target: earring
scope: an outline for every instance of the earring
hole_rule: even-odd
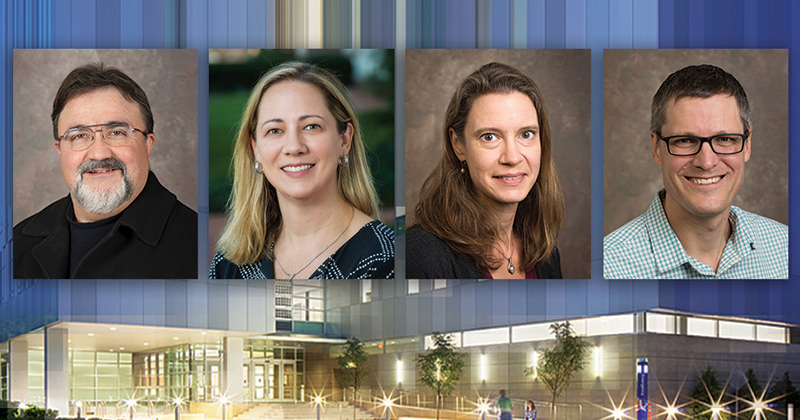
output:
[[[461,174],[463,174],[467,171],[465,169],[466,167],[466,161],[462,161],[462,165],[460,170]]]
[[[256,161],[254,167],[256,173],[258,174],[262,174],[263,172],[263,168],[260,162]]]
[[[338,162],[339,166],[347,166],[349,163],[349,159],[348,155],[344,155],[344,156],[339,158]]]

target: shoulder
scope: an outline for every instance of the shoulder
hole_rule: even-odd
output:
[[[561,271],[560,254],[558,248],[555,248],[547,261],[536,265],[535,269],[537,278],[540,279],[559,279],[563,278],[562,269]]]
[[[772,219],[749,212],[735,206],[731,207],[733,213],[737,219],[737,226],[740,224],[763,241],[774,243],[788,243],[788,226]]]
[[[217,251],[213,257],[209,268],[208,277],[210,280],[217,279],[265,279],[267,277],[261,268],[261,264],[257,263],[244,265],[237,265],[226,258],[223,253]]]
[[[603,242],[603,277],[609,279],[623,279],[641,277],[650,267],[654,270],[653,253],[648,232],[647,213],[637,217],[604,237]]]
[[[646,231],[647,227],[644,213],[604,237],[603,240],[603,246],[604,254],[608,252],[614,252],[619,250],[623,250],[639,243],[642,237],[646,236]]]
[[[365,225],[329,258],[324,262],[320,269],[323,278],[338,279],[373,279],[394,278],[395,246],[395,232],[378,220],[373,220]]]
[[[474,279],[485,278],[476,265],[465,257],[456,253],[440,238],[421,227],[413,227],[406,232],[406,277],[414,279]]]
[[[746,253],[752,251],[752,257],[757,263],[758,267],[769,272],[762,277],[769,278],[788,278],[788,226],[769,218],[745,211],[733,205],[732,210],[732,217],[736,219],[735,241],[738,247]]]
[[[46,236],[50,234],[53,227],[59,224],[66,224],[66,213],[70,198],[67,196],[52,203],[37,213],[32,215],[15,225],[13,229],[14,235],[33,236]]]

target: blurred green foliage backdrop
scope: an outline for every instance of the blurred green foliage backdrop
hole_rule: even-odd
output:
[[[251,89],[262,75],[276,65],[292,60],[304,61],[330,70],[340,78],[350,91],[362,129],[368,160],[381,203],[382,214],[391,214],[382,218],[384,223],[393,226],[394,190],[394,54],[392,50],[211,50],[209,58],[209,209],[210,213],[223,213],[231,190],[232,176],[230,169],[233,146],[243,110]]]

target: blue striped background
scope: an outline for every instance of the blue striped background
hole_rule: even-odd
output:
[[[794,304],[800,294],[797,250],[791,248],[791,281],[602,281],[602,198],[603,48],[789,48],[791,137],[800,119],[796,105],[800,78],[797,52],[792,48],[799,36],[792,23],[800,23],[800,7],[787,0],[494,0],[360,0],[323,0],[323,47],[399,48],[397,64],[402,75],[403,48],[588,48],[592,50],[592,280],[547,281],[548,296],[567,296],[572,314],[577,315],[627,311],[659,306],[689,311],[749,316],[800,323],[800,306]],[[0,191],[0,275],[10,279],[11,202],[13,190],[11,176],[12,48],[199,48],[199,176],[200,250],[208,249],[207,146],[208,97],[206,48],[289,48],[306,46],[300,17],[287,15],[289,0],[62,0],[11,0],[0,6],[2,54],[0,61],[0,129],[6,140],[0,150],[2,177]],[[790,208],[795,209],[800,168],[791,166]],[[790,236],[794,246],[798,215],[794,211],[790,217]],[[790,162],[797,162],[798,148],[790,142]],[[402,151],[402,134],[397,137]],[[405,179],[400,172],[395,179]]]

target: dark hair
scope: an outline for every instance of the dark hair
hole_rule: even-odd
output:
[[[444,142],[444,153],[439,163],[424,183],[420,195],[420,200],[416,207],[414,224],[427,230],[441,239],[454,251],[469,257],[481,268],[497,268],[501,261],[492,255],[492,245],[499,236],[497,224],[486,222],[493,220],[487,206],[483,205],[470,176],[461,173],[462,167],[450,141],[449,132],[451,127],[460,141],[464,140],[464,131],[471,108],[477,98],[486,94],[519,92],[529,97],[537,113],[540,130],[541,153],[539,175],[533,187],[524,200],[518,204],[512,229],[522,240],[522,266],[527,271],[532,271],[535,265],[548,260],[556,247],[556,238],[565,220],[565,206],[562,192],[552,156],[551,135],[546,108],[541,91],[532,79],[515,68],[505,64],[493,62],[485,65],[465,78],[456,88],[446,112],[441,137]]]
[[[75,97],[105,87],[114,87],[128,100],[138,104],[145,124],[144,133],[148,134],[153,132],[154,124],[153,116],[147,96],[140,86],[132,79],[119,69],[106,66],[102,63],[91,63],[76,68],[69,73],[61,84],[54,100],[51,117],[53,125],[53,133],[56,140],[58,140],[58,121],[60,114],[68,102]]]
[[[685,67],[671,74],[661,85],[653,98],[651,110],[651,121],[650,130],[658,134],[666,123],[666,113],[667,105],[670,100],[674,102],[684,97],[691,97],[706,98],[720,94],[732,95],[737,102],[744,130],[749,131],[752,126],[750,106],[747,96],[742,86],[736,78],[719,67],[707,64]]]

